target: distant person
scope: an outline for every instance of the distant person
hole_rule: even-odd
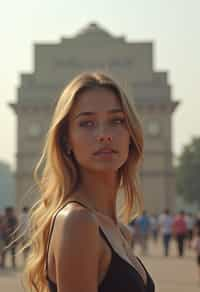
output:
[[[195,234],[193,239],[191,243],[191,247],[195,250],[196,256],[196,260],[198,271],[198,280],[200,285],[200,230],[197,230],[199,231]]]
[[[137,220],[135,217],[129,224],[130,229],[131,227],[132,233],[131,231],[132,237],[131,244],[133,251],[134,251],[136,244],[141,244],[140,233],[139,227],[137,221]]]
[[[12,267],[15,268],[16,268],[16,252],[17,242],[15,241],[16,237],[16,233],[15,232],[18,225],[18,220],[15,214],[14,208],[12,207],[6,207],[5,210],[5,242],[6,246],[2,254],[2,265],[4,268],[5,264],[5,258],[7,253],[10,252],[11,252],[12,263]]]
[[[200,231],[200,215],[196,215],[195,220],[194,219],[195,223],[194,221],[193,233],[195,233],[199,231]]]
[[[185,241],[187,233],[187,225],[185,216],[185,212],[184,211],[180,211],[174,218],[173,225],[173,233],[177,243],[178,256],[183,257],[184,255],[185,245]]]
[[[146,211],[143,211],[142,217],[141,215],[136,221],[136,223],[139,227],[140,234],[141,238],[141,243],[142,255],[147,255],[148,253],[148,241],[150,233],[150,227],[151,229],[150,223],[150,219]]]
[[[28,235],[29,229],[28,230],[29,224],[29,218],[28,214],[29,208],[26,206],[24,206],[22,210],[20,215],[19,216],[19,231],[17,231],[21,234],[24,234],[21,237],[20,241],[23,247],[27,243],[28,239]],[[28,248],[24,248],[23,251],[24,263],[26,259],[28,254],[29,248],[27,247]]]
[[[187,235],[188,247],[191,248],[191,244],[193,236],[194,224],[195,224],[194,215],[193,217],[192,213],[188,212],[189,213],[185,216],[187,227]]]
[[[150,225],[151,235],[155,244],[156,242],[157,244],[158,238],[159,224],[158,220],[158,216],[154,214],[155,215],[150,216]]]
[[[162,237],[163,247],[164,252],[164,256],[166,256],[166,258],[169,254],[170,244],[172,236],[172,228],[173,218],[171,214],[170,213],[169,209],[165,209],[163,213],[159,216],[159,227],[160,233]]]

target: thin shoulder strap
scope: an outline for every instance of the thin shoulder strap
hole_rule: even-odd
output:
[[[91,210],[90,208],[81,202],[74,200],[70,200],[65,203],[67,204],[65,204],[59,208],[58,209],[53,216],[53,219],[51,223],[49,232],[48,237],[46,253],[46,265],[45,263],[46,269],[46,275],[48,279],[48,256],[50,244],[51,237],[53,230],[53,229],[57,215],[59,212],[60,211],[70,203],[74,203],[73,202],[77,203],[86,208],[90,210]]]
[[[104,239],[112,251],[113,251],[113,248],[110,242],[105,234],[105,232],[103,230],[100,226],[99,224],[99,232],[100,234]]]
[[[147,275],[149,275],[147,270],[140,258],[137,256],[136,257],[137,259],[144,269]]]
[[[95,217],[99,226],[99,232],[100,234],[104,239],[108,245],[111,249],[112,251],[113,249],[113,248],[106,235],[105,234],[105,233],[100,225],[96,216]],[[73,200],[74,201],[69,201],[71,202],[75,202],[86,208],[92,212],[94,215],[94,210],[93,210],[89,207],[81,202]]]
[[[56,217],[60,210],[61,210],[70,203],[76,203],[91,211],[93,214],[94,212],[94,210],[93,210],[89,207],[83,203],[79,201],[74,200],[70,200],[65,203],[67,204],[65,204],[58,209],[54,215],[50,228],[49,234],[48,237],[47,247],[46,256],[46,275],[48,279],[48,257],[50,242],[51,237],[53,230],[54,225]],[[113,252],[113,248],[110,242],[105,234],[98,221],[99,228],[99,232],[101,236],[102,236],[108,245],[111,249]],[[99,220],[96,217],[97,221]]]

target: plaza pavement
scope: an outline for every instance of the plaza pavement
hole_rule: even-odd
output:
[[[144,257],[140,256],[140,247],[136,245],[135,252],[142,260],[153,278],[155,282],[156,288],[156,292],[200,292],[200,285],[198,284],[197,275],[196,264],[194,254],[191,250],[187,250],[184,258],[177,257],[176,252],[176,248],[174,240],[172,243],[170,257],[166,258],[162,256],[162,246],[160,241],[156,246],[151,241],[149,244],[149,255]],[[24,291],[20,283],[20,271],[21,261],[19,257],[17,257],[19,267],[17,271],[13,271],[11,267],[9,269],[10,261],[9,257],[7,260],[7,267],[4,271],[0,270],[0,292],[22,292]]]

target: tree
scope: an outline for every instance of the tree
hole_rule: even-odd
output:
[[[176,168],[176,181],[177,189],[178,193],[182,196],[189,202],[196,202],[200,207],[200,137],[196,137],[192,139],[191,143],[185,146],[178,160],[178,164]]]

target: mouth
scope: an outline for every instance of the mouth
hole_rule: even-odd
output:
[[[94,155],[109,155],[107,156],[114,154],[118,153],[117,152],[117,151],[111,148],[103,148],[99,150],[94,153]]]

